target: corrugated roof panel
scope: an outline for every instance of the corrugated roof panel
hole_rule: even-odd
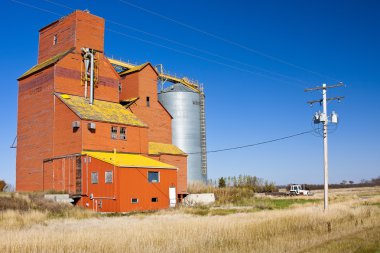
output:
[[[186,155],[186,153],[184,152],[176,146],[172,144],[159,143],[155,142],[149,142],[149,154],[154,155],[165,154],[182,155]]]
[[[143,168],[155,168],[174,169],[178,169],[171,165],[164,163],[158,161],[150,158],[145,157],[141,155],[133,154],[117,153],[99,152],[89,151],[85,151],[81,153],[97,159],[111,164],[120,167]]]
[[[144,127],[148,126],[144,123],[131,112],[118,103],[109,102],[95,99],[92,105],[83,97],[77,96],[58,93],[55,93],[58,98],[62,101],[78,115],[81,119],[99,121],[119,124],[137,126]]]

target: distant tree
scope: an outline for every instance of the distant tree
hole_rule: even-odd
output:
[[[226,187],[226,183],[224,178],[222,176],[220,179],[219,177],[218,187],[221,188],[225,188]]]
[[[349,183],[350,184],[354,184],[354,181],[350,180]]]
[[[346,180],[342,180],[341,184],[343,185],[347,184],[347,181]]]
[[[0,192],[4,191],[4,189],[6,186],[7,185],[5,181],[4,180],[0,180]]]
[[[379,177],[372,179],[371,182],[372,183],[376,185],[380,185],[380,175]]]
[[[363,179],[359,182],[362,184],[365,184],[369,182],[367,181],[369,180]]]

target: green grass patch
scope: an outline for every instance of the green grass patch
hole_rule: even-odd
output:
[[[314,199],[295,199],[293,198],[283,199],[260,198],[245,198],[247,199],[242,199],[234,204],[241,206],[251,206],[260,210],[284,209],[288,208],[293,205],[296,204],[317,203],[321,201],[322,200]]]

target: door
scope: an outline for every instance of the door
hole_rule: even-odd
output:
[[[176,199],[177,201],[176,194],[176,188],[174,187],[169,187],[169,201],[170,207],[175,207],[176,205]]]

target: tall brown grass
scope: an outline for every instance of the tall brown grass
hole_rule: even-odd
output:
[[[18,193],[0,193],[0,229],[19,229],[32,226],[36,224],[46,224],[49,219],[64,218],[69,218],[82,219],[96,216],[97,214],[85,209],[79,207],[75,207],[70,204],[59,203],[44,199],[43,194],[39,193],[20,194]]]
[[[321,204],[316,205],[302,206],[278,210],[268,210],[250,213],[241,213],[224,216],[214,215],[203,216],[184,214],[182,209],[159,212],[155,214],[118,217],[101,217],[82,220],[68,219],[58,219],[50,220],[45,223],[26,228],[16,229],[8,229],[0,228],[0,252],[143,252],[291,252],[374,252],[380,249],[379,237],[380,233],[380,199],[379,194],[364,198],[357,198],[332,204],[327,212],[323,212]]]

